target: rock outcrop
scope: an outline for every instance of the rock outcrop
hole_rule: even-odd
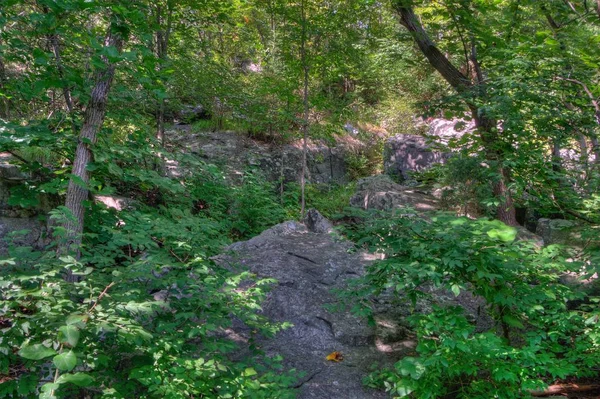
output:
[[[387,140],[384,147],[384,167],[385,173],[396,177],[400,180],[406,180],[411,178],[411,174],[415,172],[420,172],[429,168],[433,165],[446,162],[451,154],[449,151],[440,150],[435,148],[431,143],[436,143],[447,145],[451,139],[459,138],[466,133],[471,131],[475,128],[472,122],[468,123],[457,119],[453,120],[435,119],[429,123],[427,135],[423,136],[408,134],[400,134],[392,137]]]
[[[21,246],[29,246],[35,249],[40,249],[48,243],[47,234],[47,228],[44,215],[53,208],[52,199],[47,197],[37,198],[38,205],[27,208],[10,204],[11,191],[23,185],[29,177],[16,166],[9,164],[10,156],[0,156],[0,256],[7,255],[10,245]]]
[[[367,321],[347,313],[328,310],[326,305],[335,305],[340,301],[333,290],[346,288],[351,280],[363,274],[365,265],[370,261],[366,254],[348,252],[352,245],[325,233],[327,223],[322,220],[309,228],[296,222],[288,222],[275,226],[249,241],[237,243],[229,247],[229,253],[216,258],[217,262],[229,268],[241,267],[254,273],[263,278],[273,278],[278,281],[263,304],[263,314],[274,322],[291,322],[293,326],[279,333],[273,339],[259,338],[257,344],[268,356],[283,355],[285,369],[296,369],[304,375],[296,386],[300,398],[329,398],[360,399],[389,397],[384,393],[364,387],[362,381],[372,365],[392,364],[401,354],[414,348],[414,344],[407,335],[407,330],[382,316],[376,328],[369,326]],[[250,336],[250,330],[241,324],[234,327],[237,339]],[[335,350],[344,356],[341,362],[326,361],[326,357]],[[310,211],[311,219],[321,219],[316,211]]]
[[[556,219],[541,218],[537,222],[536,234],[542,238],[545,245],[557,244],[575,246],[583,246],[584,240],[581,235],[581,227],[577,222],[561,219]]]
[[[282,179],[286,182],[300,181],[302,158],[302,146],[297,144],[281,145],[269,144],[256,141],[235,132],[207,132],[192,134],[187,132],[181,133],[181,130],[169,132],[172,147],[181,147],[185,152],[195,154],[207,162],[224,166],[231,176],[239,175],[250,168],[255,168],[261,171],[267,179],[274,181]],[[308,180],[314,183],[343,183],[347,181],[347,173],[346,156],[350,149],[343,145],[334,146],[330,147],[321,143],[311,143],[308,149],[307,159],[308,171],[307,176]],[[170,165],[170,176],[175,177],[183,172],[175,165]]]
[[[415,188],[402,186],[396,183],[387,175],[378,175],[365,178],[358,181],[357,185],[356,192],[350,200],[350,205],[364,209],[387,210],[402,208],[411,208],[421,212],[439,210],[438,202],[436,198]]]

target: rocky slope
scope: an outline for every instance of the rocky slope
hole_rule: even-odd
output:
[[[318,214],[309,225],[311,230],[304,225],[296,222],[287,222],[276,226],[248,241],[237,243],[228,248],[228,253],[217,257],[217,261],[226,267],[247,269],[263,278],[275,278],[277,282],[263,305],[263,314],[275,322],[291,322],[294,326],[279,333],[273,339],[259,338],[257,343],[268,356],[282,355],[286,369],[296,369],[303,375],[296,386],[300,398],[329,398],[352,399],[385,398],[385,393],[365,388],[362,381],[374,365],[390,364],[414,346],[405,329],[393,322],[394,318],[384,312],[377,315],[377,326],[371,327],[366,321],[347,312],[338,312],[327,310],[327,305],[334,305],[340,301],[333,291],[346,288],[351,280],[364,273],[364,267],[371,260],[367,254],[348,252],[352,245],[327,233],[327,223],[319,221]],[[244,325],[238,325],[234,328],[236,337],[250,338],[250,331]],[[335,351],[340,352],[344,359],[339,362],[326,361],[326,356]]]

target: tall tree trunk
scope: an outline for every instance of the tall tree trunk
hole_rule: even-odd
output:
[[[309,69],[307,59],[306,48],[307,34],[305,4],[304,0],[301,1],[302,24],[301,51],[301,60],[303,71],[303,103],[304,111],[302,128],[303,138],[302,166],[301,179],[301,217],[304,219],[306,208],[305,188],[306,184],[307,164],[307,148],[309,121],[309,106],[308,97],[309,93],[308,89],[309,79]]]
[[[74,217],[65,223],[66,239],[60,252],[74,252],[78,258],[80,254],[80,247],[84,225],[84,216],[85,210],[83,202],[88,199],[89,192],[87,186],[89,179],[89,174],[86,168],[88,164],[93,159],[92,147],[96,142],[98,133],[101,128],[105,116],[107,99],[113,80],[115,69],[115,64],[110,62],[107,57],[102,56],[104,68],[95,72],[94,85],[91,93],[91,97],[86,107],[83,124],[80,133],[72,170],[73,176],[69,182],[65,205]],[[110,26],[104,43],[105,47],[115,47],[120,53],[123,43],[123,38],[117,33],[113,32]]]
[[[4,63],[2,58],[0,56],[0,96],[2,96],[2,100],[0,104],[0,118],[4,118],[8,119],[10,117],[9,112],[8,99],[4,95],[4,91],[7,79],[6,76],[6,71]]]
[[[65,100],[66,106],[70,115],[73,111],[73,104],[71,94],[69,87],[65,83],[65,71],[63,66],[58,37],[55,33],[51,35],[48,35],[48,40],[51,46],[55,59],[58,72],[63,85],[62,90],[63,96]]]
[[[1,56],[0,58],[0,95],[1,99],[0,106],[0,118],[4,118],[8,119],[10,118],[9,107],[9,101],[7,97],[5,97],[4,92],[7,80],[5,64]],[[0,45],[2,45],[2,41],[0,39]],[[0,33],[2,33],[2,30],[0,30]]]
[[[156,9],[156,23],[158,28],[156,32],[156,54],[159,60],[158,72],[162,73],[164,66],[168,59],[168,48],[172,27],[173,5],[171,0],[167,0],[166,23],[163,19],[163,13],[162,6],[158,5]],[[156,137],[164,148],[166,142],[165,131],[165,98],[159,98],[156,116],[156,124],[157,128]],[[163,22],[166,24],[163,28]]]
[[[468,104],[478,132],[484,146],[486,158],[494,163],[497,168],[497,180],[492,183],[494,196],[500,201],[497,211],[497,218],[509,225],[518,225],[513,201],[508,184],[510,180],[510,172],[503,166],[504,154],[503,146],[498,134],[496,120],[487,116],[483,109],[476,106],[473,101]],[[468,93],[476,97],[481,96],[483,92],[480,81],[476,85],[466,76],[457,69],[432,41],[414,12],[408,1],[402,0],[392,0],[393,7],[400,18],[400,22],[410,33],[419,48],[429,62],[458,93]],[[478,67],[474,46],[470,56],[474,66]],[[478,70],[476,76],[482,78],[481,70]]]

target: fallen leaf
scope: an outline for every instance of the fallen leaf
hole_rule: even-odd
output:
[[[339,362],[343,360],[343,356],[342,353],[335,351],[328,355],[326,358],[327,361]]]

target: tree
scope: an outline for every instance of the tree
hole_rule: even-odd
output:
[[[85,206],[84,201],[88,200],[89,192],[87,185],[89,181],[89,173],[86,166],[93,160],[92,146],[97,142],[97,135],[101,128],[105,117],[107,100],[114,77],[116,65],[110,58],[111,53],[116,58],[121,51],[125,40],[123,27],[111,22],[108,29],[103,45],[108,55],[102,55],[101,59],[103,64],[96,72],[93,79],[94,83],[90,99],[86,108],[83,124],[79,136],[78,144],[73,162],[72,174],[67,191],[65,205],[71,214],[65,226],[67,238],[64,244],[66,250],[76,250],[78,254],[84,227]]]
[[[499,202],[497,210],[497,218],[509,225],[517,225],[516,214],[512,196],[508,186],[510,179],[510,170],[503,164],[504,158],[504,151],[508,150],[499,139],[498,121],[486,113],[485,108],[479,106],[478,102],[485,101],[485,85],[483,77],[483,72],[480,67],[477,56],[477,43],[471,37],[470,65],[473,69],[473,78],[468,77],[459,70],[437,47],[426,32],[414,11],[410,1],[400,0],[393,0],[393,8],[399,15],[401,24],[408,30],[421,51],[430,63],[458,93],[464,95],[482,142],[487,159],[491,161],[497,173],[493,183],[493,192]]]

